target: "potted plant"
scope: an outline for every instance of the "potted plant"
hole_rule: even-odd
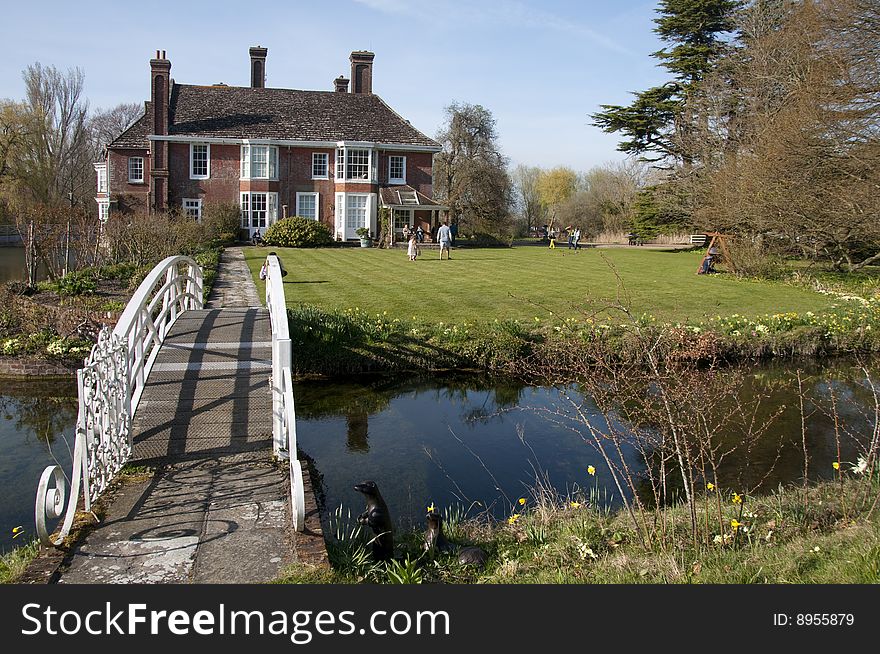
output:
[[[370,236],[369,228],[365,227],[361,227],[356,230],[356,234],[360,237],[360,241],[361,247],[371,247],[372,243]]]

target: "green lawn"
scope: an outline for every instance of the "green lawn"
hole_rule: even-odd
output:
[[[586,249],[575,253],[560,247],[552,251],[543,247],[527,246],[508,249],[456,249],[451,261],[440,261],[436,251],[426,250],[416,262],[409,262],[405,251],[352,248],[308,249],[275,248],[289,273],[285,280],[287,305],[310,304],[326,309],[356,307],[375,313],[387,312],[387,316],[449,322],[470,320],[517,319],[534,322],[534,316],[546,317],[550,310],[557,316],[574,316],[617,297],[617,270],[634,314],[649,313],[661,321],[699,321],[708,316],[738,314],[753,316],[767,313],[821,311],[831,306],[832,299],[806,289],[779,283],[736,280],[732,275],[695,275],[702,253],[670,252],[642,249]],[[257,274],[268,249],[246,247],[244,253],[262,298],[265,289]]]

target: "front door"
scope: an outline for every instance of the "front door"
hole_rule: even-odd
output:
[[[348,194],[346,200],[345,234],[344,235],[345,240],[351,240],[360,238],[355,231],[362,227],[369,226],[367,222],[369,195],[363,194]]]
[[[268,227],[275,222],[277,211],[277,193],[241,193],[241,226],[248,239],[252,239],[257,231],[264,237]]]

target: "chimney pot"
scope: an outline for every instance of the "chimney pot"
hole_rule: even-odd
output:
[[[337,92],[347,93],[350,80],[341,75],[334,80],[334,90]]]

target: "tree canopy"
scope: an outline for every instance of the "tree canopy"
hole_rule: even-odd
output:
[[[446,121],[436,137],[443,148],[434,161],[434,194],[449,206],[452,218],[464,233],[483,233],[498,236],[509,236],[511,229],[509,210],[511,187],[505,159],[500,150],[494,118],[490,111],[480,105],[454,102],[445,108]]]

